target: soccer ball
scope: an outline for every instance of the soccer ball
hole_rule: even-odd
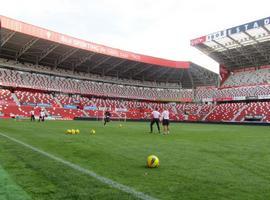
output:
[[[122,124],[119,124],[119,127],[122,128]]]
[[[67,129],[66,132],[66,134],[71,134],[71,130],[69,129]]]
[[[71,134],[76,134],[76,133],[75,129],[72,129],[71,132]]]
[[[148,155],[147,162],[147,167],[151,168],[155,168],[159,166],[159,161],[158,157],[154,155],[150,155],[149,157]]]
[[[95,134],[97,132],[93,129],[91,129],[90,133],[93,134]]]
[[[78,130],[77,128],[75,131],[76,134],[79,134],[80,132],[79,128]]]

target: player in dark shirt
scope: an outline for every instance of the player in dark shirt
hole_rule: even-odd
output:
[[[104,114],[104,127],[108,121],[109,123],[110,121],[111,114],[108,109]]]

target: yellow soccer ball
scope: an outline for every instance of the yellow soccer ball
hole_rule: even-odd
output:
[[[122,128],[123,127],[122,124],[119,124],[119,127]]]
[[[91,129],[90,133],[93,134],[95,134],[97,132],[93,129]]]
[[[75,129],[72,129],[71,132],[71,134],[76,134],[76,133]]]
[[[67,129],[66,132],[66,134],[71,134],[71,130],[69,129]]]
[[[79,128],[78,130],[77,128],[75,131],[76,134],[79,134],[80,132]]]
[[[151,168],[155,168],[159,166],[159,161],[158,157],[154,155],[150,155],[149,157],[148,155],[147,162],[147,167]]]

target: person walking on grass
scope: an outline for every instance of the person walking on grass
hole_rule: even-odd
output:
[[[160,132],[160,128],[159,124],[160,120],[160,112],[158,112],[155,108],[151,114],[150,130],[150,133],[154,132],[153,131],[153,125],[156,123],[158,130],[159,134]]]
[[[162,112],[161,119],[162,117],[163,132],[165,134],[169,134],[169,122],[170,124],[169,119],[169,112],[167,108],[164,108],[166,109]]]
[[[104,114],[104,127],[109,121],[110,123],[111,113],[109,111],[109,110],[108,108]]]
[[[35,115],[34,110],[31,110],[30,113],[31,117],[31,121],[35,121]]]

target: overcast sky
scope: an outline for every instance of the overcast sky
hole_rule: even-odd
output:
[[[104,0],[16,0],[2,0],[0,6],[0,14],[59,32],[67,34],[75,37],[97,43],[138,53],[175,60],[191,61],[217,72],[218,70],[217,64],[194,48],[190,46],[190,39],[235,26],[269,16],[270,0],[264,0],[251,1],[245,0],[228,0],[224,1],[212,0]]]

